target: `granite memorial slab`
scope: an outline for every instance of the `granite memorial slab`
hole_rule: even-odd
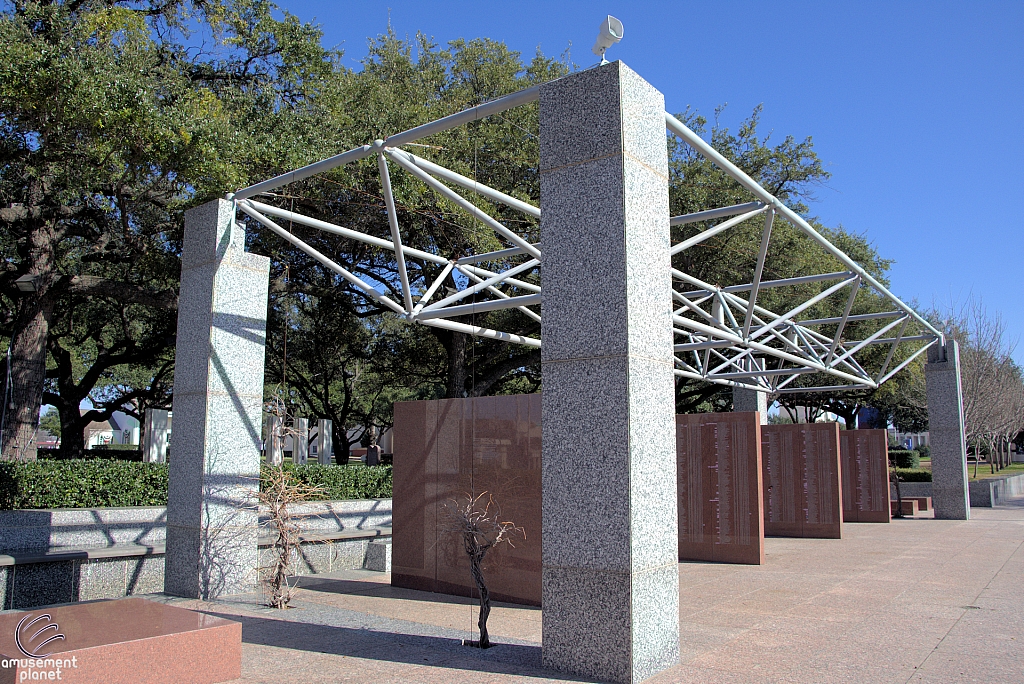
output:
[[[501,508],[502,519],[513,521],[526,530],[526,540],[515,539],[515,547],[503,545],[489,552],[483,565],[492,599],[530,605],[541,604],[541,529],[540,394],[395,403],[394,449],[398,455],[393,465],[394,519],[391,585],[463,596],[476,596],[467,557],[458,534],[445,531],[447,503],[487,492]]]
[[[760,414],[756,412],[687,414],[676,416],[677,484],[679,519],[679,560],[752,564],[763,564],[765,559],[761,453]]]
[[[775,536],[841,539],[842,508],[841,497],[841,471],[839,453],[839,431],[837,423],[811,423],[790,425],[766,425],[761,428],[765,536]]]
[[[888,453],[888,436],[886,430],[877,429],[840,430],[840,452],[842,467],[842,482],[843,522],[890,523]]]

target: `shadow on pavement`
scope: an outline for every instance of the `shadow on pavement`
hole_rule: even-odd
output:
[[[420,665],[496,674],[514,674],[521,677],[532,677],[575,682],[595,682],[599,680],[581,679],[541,667],[541,647],[530,645],[497,644],[486,651],[464,646],[456,639],[340,627],[203,610],[203,613],[243,623],[242,638],[243,643],[414,665]]]

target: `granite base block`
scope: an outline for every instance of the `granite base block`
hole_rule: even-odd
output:
[[[365,557],[364,566],[365,569],[379,572],[391,572],[392,544],[390,540],[385,541],[375,541],[368,544]]]
[[[51,563],[15,566],[8,571],[13,569],[12,596],[9,606],[14,609],[20,609],[43,605],[76,601],[77,579],[77,562],[69,560]]]
[[[104,559],[91,561],[77,561],[77,573],[78,589],[76,599],[80,601],[88,601],[98,599],[111,599],[125,596],[127,588],[127,573],[128,561],[124,559]]]
[[[586,569],[545,567],[543,571],[542,604],[542,659],[545,667],[612,682],[632,682],[631,653],[630,579],[628,574]]]

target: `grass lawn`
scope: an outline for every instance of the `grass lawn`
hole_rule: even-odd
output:
[[[973,461],[968,464],[968,474],[970,480],[980,480],[990,478],[1024,474],[1024,463],[1014,463],[993,474],[989,464],[983,462],[978,464],[977,473],[977,479],[974,475],[975,470]]]

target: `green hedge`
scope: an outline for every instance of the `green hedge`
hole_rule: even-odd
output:
[[[890,449],[888,453],[890,462],[894,464],[896,468],[907,469],[916,469],[920,467],[920,454],[915,450]]]
[[[296,465],[286,463],[281,467],[293,473],[296,479],[305,484],[319,488],[324,493],[317,499],[324,500],[390,498],[392,494],[392,467],[387,465],[368,467],[359,465],[353,466],[324,465],[318,464]],[[271,467],[264,465],[261,470],[264,482]]]
[[[896,469],[901,482],[932,482],[932,472],[927,469]]]
[[[0,462],[0,509],[49,508],[78,508],[167,505],[167,464],[152,464],[100,459],[81,460],[40,460],[26,463]]]
[[[23,509],[115,507],[167,505],[168,465],[96,459],[82,460],[39,460],[27,463],[0,462],[0,510]],[[301,481],[322,489],[325,500],[348,499],[390,498],[392,490],[392,470],[390,466],[365,467],[310,464],[302,466],[284,465]],[[261,471],[265,474],[269,466],[263,465]]]

